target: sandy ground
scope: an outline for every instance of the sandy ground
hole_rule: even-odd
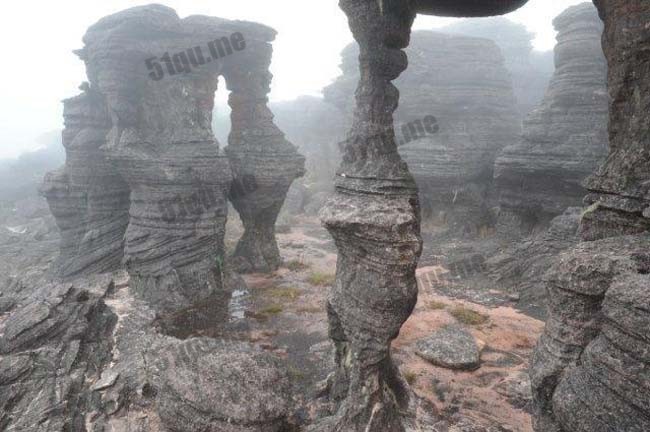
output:
[[[543,329],[543,323],[527,316],[506,305],[496,306],[487,301],[483,305],[441,294],[421,276],[419,300],[415,312],[404,326],[399,337],[394,343],[394,358],[417,394],[433,403],[443,418],[465,418],[478,425],[498,426],[507,431],[532,432],[528,404],[530,393],[526,370],[535,343]],[[324,379],[332,367],[332,348],[328,340],[325,304],[328,288],[334,276],[336,265],[336,249],[328,234],[315,219],[298,218],[289,232],[277,234],[285,266],[272,274],[256,274],[244,276],[250,291],[239,301],[245,308],[242,330],[248,340],[285,358],[296,383],[296,405],[305,406],[313,397],[317,382]],[[473,325],[464,324],[476,338],[482,348],[482,366],[474,372],[453,371],[431,365],[415,354],[415,342],[439,328],[456,320],[451,312],[461,306],[476,313],[485,322]],[[297,415],[308,422],[317,412],[305,410]],[[486,293],[486,298],[503,296],[503,292]],[[421,275],[432,271],[424,266],[417,271]]]

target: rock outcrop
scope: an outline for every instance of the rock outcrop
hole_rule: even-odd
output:
[[[438,218],[447,223],[456,231],[476,233],[480,226],[488,224],[493,168],[497,153],[504,147],[515,143],[521,130],[511,83],[501,52],[495,43],[486,39],[450,35],[428,31],[415,31],[407,51],[410,68],[395,82],[401,93],[400,105],[396,112],[397,129],[400,142],[399,151],[419,185],[424,216]],[[358,55],[354,44],[343,51],[342,77],[325,90],[326,99],[343,109],[347,109],[347,95],[353,94],[351,86],[358,73],[352,66]],[[409,123],[420,120],[429,115],[435,117],[436,123],[428,130],[410,131]]]
[[[590,206],[583,220],[582,229],[583,238],[590,240],[616,235],[644,232],[650,230],[650,135],[650,118],[647,107],[650,102],[650,82],[647,78],[650,71],[648,48],[650,44],[650,30],[647,25],[650,15],[650,5],[642,1],[623,2],[597,0],[595,3],[605,24],[603,47],[609,64],[608,85],[610,100],[609,110],[610,118],[609,126],[610,154],[603,166],[585,182],[589,194],[584,202]]]
[[[552,51],[534,51],[532,46],[533,34],[529,32],[523,24],[515,23],[504,17],[492,17],[490,18],[466,20],[443,27],[440,31],[456,34],[493,40],[500,48],[505,58],[505,64],[511,76],[518,109],[522,120],[541,102],[547,88],[554,69]]]
[[[650,343],[647,331],[650,327],[650,314],[647,309],[650,299],[650,235],[616,237],[582,244],[561,254],[555,266],[550,269],[546,280],[549,308],[546,329],[538,344],[531,366],[534,406],[534,422],[536,431],[555,432],[644,431],[650,429],[650,404],[648,370]]]
[[[89,81],[82,95],[66,101],[66,129],[64,136],[68,156],[65,169],[48,176],[43,189],[62,232],[60,275],[65,278],[115,270],[124,263],[132,278],[132,289],[160,310],[178,310],[223,289],[226,270],[223,241],[229,196],[241,214],[246,230],[236,253],[254,263],[254,269],[275,269],[280,262],[272,227],[290,184],[302,171],[302,158],[274,124],[265,102],[271,76],[268,70],[275,30],[259,24],[200,16],[180,19],[172,9],[157,5],[133,8],[104,18],[90,28],[84,37],[84,48],[76,52],[86,64]],[[224,76],[231,91],[233,129],[227,159],[213,135],[211,127],[214,98],[219,76]]]
[[[609,64],[608,83],[610,98],[610,153],[606,162],[586,183],[591,193],[585,200],[591,204],[581,219],[581,237],[587,241],[564,253],[546,276],[549,302],[549,316],[544,333],[538,344],[531,366],[535,430],[542,432],[580,432],[621,431],[640,432],[650,429],[650,407],[648,366],[650,362],[649,314],[650,292],[650,236],[648,232],[648,165],[650,161],[649,118],[645,107],[649,103],[650,45],[650,4],[643,1],[596,0],[595,4],[605,24],[603,47]]]
[[[24,297],[15,297],[15,304],[6,313],[0,310],[0,426],[1,430],[58,432],[64,430],[76,431],[115,430],[192,432],[198,430],[233,432],[278,432],[284,430],[292,401],[288,373],[280,361],[269,354],[242,343],[198,337],[180,340],[156,331],[156,313],[146,303],[133,297],[126,273],[119,273],[88,277],[63,284],[49,284],[37,287]]]
[[[523,139],[515,145],[505,148],[496,162],[494,173],[500,207],[499,230],[506,232],[521,231],[526,234],[537,225],[545,226],[554,217],[563,213],[566,208],[580,205],[585,194],[582,181],[604,161],[608,151],[607,126],[607,100],[606,77],[607,67],[601,46],[602,23],[593,4],[585,3],[569,8],[554,20],[558,41],[555,51],[556,69],[542,104],[525,119]]]

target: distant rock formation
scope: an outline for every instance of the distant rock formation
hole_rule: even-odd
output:
[[[537,225],[545,226],[554,217],[563,213],[566,208],[581,205],[585,192],[581,182],[604,161],[608,151],[607,126],[607,108],[608,98],[606,86],[607,67],[601,46],[602,23],[593,4],[585,3],[568,9],[553,21],[558,33],[558,43],[555,49],[556,69],[543,102],[525,121],[522,141],[504,149],[496,162],[494,173],[501,213],[499,220],[502,232],[528,232]]]
[[[647,308],[650,303],[650,165],[650,118],[646,108],[650,102],[650,57],[650,3],[642,0],[596,0],[595,4],[605,24],[603,44],[609,67],[610,120],[609,127],[611,150],[607,161],[586,183],[590,193],[585,201],[590,205],[581,218],[581,235],[584,242],[562,254],[546,276],[549,305],[549,316],[544,333],[538,344],[531,366],[535,431],[543,432],[582,432],[619,431],[640,432],[650,430],[650,407],[648,368],[650,361],[650,313]]]
[[[63,234],[61,276],[66,277],[116,270],[122,260],[132,276],[131,288],[162,311],[185,307],[223,288],[225,265],[223,241],[229,196],[242,216],[246,230],[236,253],[252,262],[255,269],[271,270],[280,264],[272,227],[290,184],[302,171],[302,158],[273,123],[265,102],[271,76],[268,70],[275,30],[259,24],[199,16],[180,19],[172,9],[157,5],[133,8],[104,18],[88,29],[79,56],[85,62],[90,82],[82,95],[67,102],[66,127],[68,154],[65,170],[47,178],[43,189]],[[229,89],[233,128],[227,160],[214,137],[211,126],[214,97],[220,75],[225,76]]]
[[[510,78],[500,51],[495,43],[486,39],[450,35],[428,31],[417,31],[412,34],[410,47],[406,49],[409,59],[409,69],[395,82],[401,96],[396,115],[397,133],[401,142],[399,152],[407,163],[419,186],[424,216],[440,218],[448,223],[453,230],[475,234],[480,226],[488,224],[494,161],[498,152],[504,147],[515,143],[521,130]],[[358,57],[358,49],[354,44],[343,51],[342,77],[324,91],[327,100],[343,109],[348,109],[349,95],[353,94],[353,82],[358,73],[352,66]],[[437,121],[436,129],[410,140],[404,134],[411,122],[423,119],[427,115],[434,116]]]
[[[529,32],[523,24],[515,23],[504,17],[492,17],[489,18],[466,20],[443,27],[440,31],[474,37],[486,38],[496,42],[505,56],[505,65],[511,75],[518,109],[522,119],[526,117],[541,102],[554,70],[552,51],[534,51],[532,46],[533,34]]]

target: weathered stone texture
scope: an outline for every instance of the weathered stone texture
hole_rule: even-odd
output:
[[[109,115],[102,95],[84,85],[82,94],[64,101],[64,112],[65,128],[63,132],[63,142],[66,152],[66,162],[63,168],[47,175],[40,191],[46,197],[52,213],[55,217],[61,234],[60,255],[55,265],[57,275],[66,278],[84,274],[100,273],[119,269],[123,258],[123,240],[129,219],[129,187],[107,157],[103,147],[106,143],[106,136],[111,126]]]

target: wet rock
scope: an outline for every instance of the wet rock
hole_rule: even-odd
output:
[[[135,7],[104,18],[87,30],[83,49],[76,52],[86,64],[90,83],[82,86],[83,94],[66,102],[64,143],[68,154],[65,168],[48,176],[42,190],[62,232],[59,274],[64,278],[115,270],[124,264],[132,276],[132,289],[162,312],[186,307],[223,289],[225,262],[223,241],[229,197],[241,213],[246,230],[237,253],[261,265],[259,260],[278,261],[273,225],[291,181],[302,171],[302,159],[274,125],[266,101],[270,79],[269,68],[275,31],[260,24],[200,16],[180,19],[172,9],[158,5]],[[212,132],[211,120],[218,77],[223,75],[231,92],[233,130],[227,160]]]
[[[435,332],[431,336],[417,342],[417,354],[424,359],[435,365],[449,369],[466,370],[477,370],[480,366],[480,353],[479,348],[475,339],[468,331],[461,327],[451,325]]]
[[[650,118],[644,108],[650,99],[650,85],[647,79],[649,68],[647,54],[650,43],[650,30],[647,25],[650,15],[650,4],[638,0],[630,2],[596,0],[595,3],[605,24],[603,46],[608,63],[608,86],[610,97],[609,114],[610,112],[609,133],[611,151],[607,160],[585,183],[590,193],[585,199],[585,204],[589,206],[581,225],[581,234],[584,240],[594,240],[612,236],[638,233],[650,230],[650,221],[647,216],[650,203],[650,141],[647,132],[650,127]]]
[[[244,345],[226,345],[215,347],[207,339],[199,351],[202,355],[194,356],[178,356],[174,358],[173,367],[169,367],[162,376],[162,390],[159,395],[157,410],[164,424],[171,430],[180,432],[201,430],[218,432],[280,432],[286,429],[286,423],[291,402],[291,389],[287,371],[278,360],[263,352],[256,352]],[[185,348],[181,345],[177,350],[181,354]]]
[[[558,43],[555,49],[556,67],[547,92],[540,106],[530,114],[524,122],[523,141],[504,149],[496,161],[494,173],[499,203],[501,210],[498,230],[506,234],[518,231],[527,234],[537,225],[546,226],[552,218],[561,214],[568,207],[581,205],[585,192],[581,183],[604,161],[608,151],[607,124],[607,110],[608,96],[606,86],[607,65],[601,47],[602,23],[593,4],[586,3],[569,8],[553,21],[558,34]]]
[[[540,339],[531,363],[535,429],[541,431],[600,431],[611,430],[642,431],[650,427],[648,420],[650,401],[645,385],[649,382],[644,369],[649,359],[650,343],[643,334],[650,325],[650,316],[647,312],[650,263],[650,237],[646,235],[618,237],[583,243],[562,254],[546,276],[549,302],[549,316],[544,333]]]

